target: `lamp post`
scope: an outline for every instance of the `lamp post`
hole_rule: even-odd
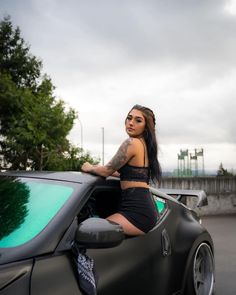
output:
[[[80,129],[81,143],[81,151],[83,148],[83,126],[81,121],[78,117],[78,121],[80,125]]]
[[[104,127],[102,127],[102,165],[104,165]]]

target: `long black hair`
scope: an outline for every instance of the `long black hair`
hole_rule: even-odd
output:
[[[137,104],[136,106],[135,104],[131,110],[135,109],[141,111],[145,119],[145,129],[143,135],[144,139],[146,143],[148,156],[150,173],[150,177],[153,182],[157,182],[156,181],[160,182],[162,173],[160,164],[158,160],[158,143],[157,143],[155,127],[156,123],[155,116],[152,110],[146,107]]]

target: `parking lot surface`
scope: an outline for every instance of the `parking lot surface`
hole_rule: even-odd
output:
[[[236,295],[236,214],[234,215],[214,216],[202,217],[202,224],[205,226],[212,236],[215,248],[215,266],[216,274],[215,295]]]

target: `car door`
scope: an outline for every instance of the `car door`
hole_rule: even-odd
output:
[[[155,285],[153,281],[153,277],[157,267],[158,261],[163,258],[162,251],[162,233],[159,231],[158,226],[150,232],[142,236],[132,237],[126,237],[125,239],[120,245],[113,248],[88,250],[87,253],[90,257],[94,258],[97,276],[98,276],[98,293],[103,295],[110,294],[116,295],[125,294],[147,294],[147,289],[149,294],[156,294]],[[113,207],[115,206],[108,203],[113,198],[118,199],[117,190],[109,188],[99,188],[99,196],[96,198],[103,198],[107,193],[106,204],[103,202],[103,207],[107,206]]]
[[[31,290],[30,294],[33,295],[82,295],[77,280],[77,275],[74,261],[70,251],[66,251],[66,252],[62,254],[45,256],[36,258],[31,279]]]
[[[34,260],[30,259],[28,260],[10,263],[8,263],[5,265],[0,265],[0,295],[10,295],[14,294],[25,295],[30,295],[30,278],[32,269],[33,261]]]
[[[155,255],[151,245],[146,237],[134,237],[130,238],[127,238],[118,246],[108,249],[104,249],[88,250],[87,252],[90,257],[94,258],[96,271],[98,278],[98,294],[106,295],[107,294],[131,294],[145,294],[145,291],[150,282],[150,279],[153,266],[153,258]],[[158,246],[155,250],[158,252]]]
[[[156,282],[158,277],[156,275],[160,274],[160,265],[165,268],[166,264],[163,255],[162,235],[163,223],[159,221],[156,227],[146,235],[135,237],[126,237],[124,241],[118,246],[112,248],[100,249],[91,249],[87,250],[87,255],[94,259],[96,272],[98,279],[98,294],[104,295],[109,294],[115,295],[126,294],[132,295],[133,294],[156,294],[157,290],[157,286]],[[44,255],[35,259],[31,281],[31,294],[34,295],[59,295],[69,294],[72,295],[78,295],[82,294],[79,288],[75,261],[69,248],[67,251],[58,251],[51,255]],[[83,208],[85,212],[92,210],[95,205],[99,207],[100,213],[103,213],[101,217],[105,217],[103,214],[109,214],[109,208],[114,211],[120,191],[115,188],[102,186],[94,190],[90,197],[89,201]],[[103,202],[94,203],[94,197],[98,198],[103,196]],[[164,283],[159,275],[160,281],[160,285]],[[89,210],[86,207],[88,204]],[[80,214],[84,217],[84,214]]]

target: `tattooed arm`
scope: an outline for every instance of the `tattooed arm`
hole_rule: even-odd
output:
[[[92,165],[89,163],[84,163],[81,169],[82,171],[98,175],[105,177],[109,176],[113,174],[117,175],[116,171],[129,161],[134,155],[133,139],[132,138],[128,138],[128,139],[124,141],[113,158],[104,166],[96,165]]]

